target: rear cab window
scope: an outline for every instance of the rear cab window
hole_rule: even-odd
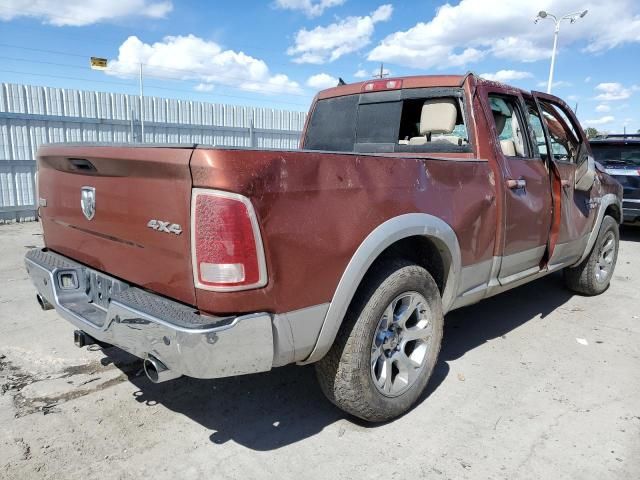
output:
[[[311,150],[370,153],[413,152],[419,153],[472,152],[465,121],[465,113],[462,88],[438,88],[434,87],[365,93],[318,100],[309,120],[304,144],[304,149]]]

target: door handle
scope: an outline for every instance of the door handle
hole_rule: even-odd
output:
[[[506,184],[508,188],[513,190],[518,189],[524,189],[526,186],[526,180],[522,179],[506,179]]]
[[[570,187],[571,183],[569,180],[563,179],[562,178],[561,183],[562,188],[567,189]]]

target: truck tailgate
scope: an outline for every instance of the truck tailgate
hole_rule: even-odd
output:
[[[47,248],[128,282],[193,305],[195,300],[190,253],[190,213],[191,179],[189,163],[193,148],[187,147],[178,148],[135,146],[120,147],[59,145],[41,147],[38,156],[39,169],[38,174],[40,213]],[[91,210],[92,195],[95,208]],[[83,209],[81,198],[85,196]]]

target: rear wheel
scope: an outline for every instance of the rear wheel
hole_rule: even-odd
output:
[[[567,287],[576,292],[586,295],[597,295],[606,290],[611,280],[617,259],[619,244],[619,234],[618,223],[611,216],[604,216],[598,237],[591,252],[585,260],[575,267],[565,268],[564,277]]]
[[[407,411],[415,402],[424,390],[436,363],[442,338],[443,318],[440,294],[434,280],[424,268],[403,259],[380,264],[368,277],[348,311],[332,349],[316,366],[319,381],[323,391],[332,402],[349,413],[369,421],[385,421],[396,417]]]

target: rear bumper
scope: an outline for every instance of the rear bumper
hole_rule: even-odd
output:
[[[138,288],[94,270],[65,257],[46,250],[35,249],[28,252],[25,257],[26,268],[41,297],[55,308],[60,315],[78,328],[98,340],[118,347],[141,358],[155,357],[175,373],[198,378],[215,378],[267,371],[273,366],[274,348],[271,314],[263,313],[225,317],[202,316],[192,308]]]

